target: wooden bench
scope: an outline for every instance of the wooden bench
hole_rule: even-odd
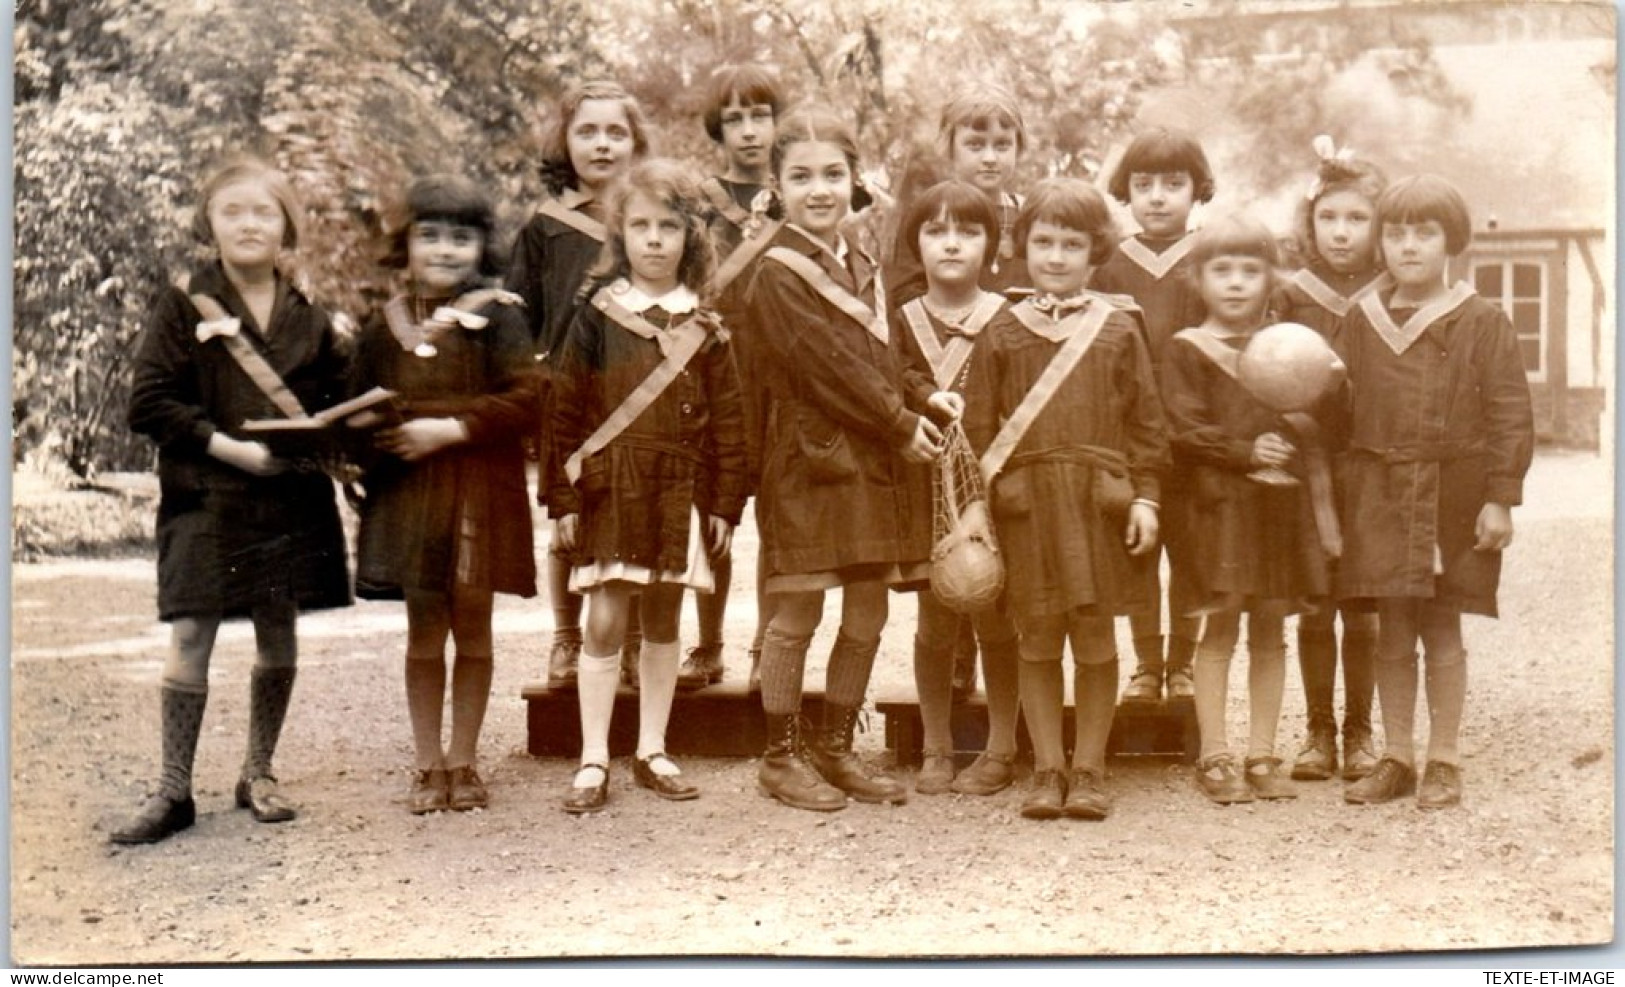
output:
[[[744,681],[735,680],[676,695],[667,733],[668,752],[675,756],[758,757],[766,745],[766,729],[759,696],[748,693]],[[1200,748],[1193,706],[1188,700],[1118,706],[1107,753],[1129,756],[1177,756],[1194,762]],[[527,704],[527,752],[536,757],[578,757],[581,747],[578,699],[574,690],[552,690],[544,683],[525,685],[521,694]],[[922,730],[918,705],[911,693],[880,696],[874,707],[883,721],[884,743],[901,766],[919,764],[922,747]],[[951,725],[955,751],[970,757],[984,748],[988,729],[986,699],[980,692],[953,709]],[[610,735],[611,756],[629,756],[635,753],[639,719],[638,692],[623,686],[617,693]],[[803,710],[811,724],[821,721],[823,692],[809,689],[804,693]],[[1065,734],[1068,746],[1073,740],[1072,707],[1066,707]],[[1027,754],[1032,750],[1024,728],[1018,727],[1019,750]]]

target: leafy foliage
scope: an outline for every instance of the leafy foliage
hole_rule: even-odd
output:
[[[1412,87],[1403,97],[1442,111],[1452,106],[1422,43],[1374,34],[1351,17],[1303,38],[1301,60],[1260,59],[1261,41],[1222,17],[1189,19],[1177,5],[1093,6],[1053,0],[919,0],[372,0],[348,5],[306,0],[21,0],[16,10],[16,295],[14,432],[18,454],[61,461],[79,476],[146,465],[151,450],[123,427],[130,356],[154,290],[202,255],[187,233],[195,184],[214,162],[238,150],[257,151],[290,174],[309,211],[296,271],[319,302],[358,316],[391,289],[375,260],[394,197],[412,176],[431,171],[461,171],[487,186],[501,205],[501,234],[515,233],[540,197],[539,142],[558,96],[572,81],[609,76],[622,80],[648,110],[657,152],[714,168],[716,152],[698,123],[710,71],[726,61],[775,64],[791,100],[816,98],[852,110],[871,179],[883,190],[931,153],[940,103],[948,90],[977,77],[1014,89],[1026,109],[1030,141],[1022,163],[1027,181],[1052,173],[1091,176],[1143,119],[1143,103],[1151,92],[1193,79],[1232,109],[1246,140],[1264,148],[1247,180],[1264,190],[1301,175],[1306,136],[1341,111],[1335,80],[1359,68],[1373,45],[1391,48],[1399,61],[1386,77]]]

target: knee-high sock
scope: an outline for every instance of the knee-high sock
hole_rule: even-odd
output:
[[[723,643],[723,628],[733,569],[733,560],[730,554],[712,560],[714,587],[712,593],[695,593],[695,607],[698,625],[698,647],[721,647]]]
[[[465,655],[460,654],[455,657],[452,673],[451,701],[452,723],[450,746],[446,759],[448,767],[473,766],[477,760],[477,747],[488,705],[493,675],[493,661],[491,656]]]
[[[982,642],[982,661],[989,722],[987,750],[999,754],[1015,754],[1017,750],[1017,721],[1019,709],[1019,668],[1020,660],[1016,643],[1012,640],[1003,642]]]
[[[158,793],[177,802],[191,796],[191,775],[199,735],[207,700],[207,689],[167,682],[162,686],[160,695],[162,758]]]
[[[272,762],[289,705],[297,668],[289,666],[256,667],[251,671],[249,740],[241,777],[251,779],[272,774]]]
[[[580,657],[578,677],[578,698],[583,744],[581,764],[609,764],[609,734],[616,694],[620,680],[620,658],[618,652],[607,655],[592,655],[584,648]]]
[[[764,712],[770,715],[795,715],[800,713],[806,655],[812,639],[810,635],[803,637],[792,637],[769,627],[764,635],[761,664],[762,703]]]
[[[1372,728],[1371,711],[1375,688],[1374,664],[1378,633],[1374,614],[1345,611],[1343,615],[1343,635],[1341,645],[1341,663],[1344,679],[1344,712],[1343,731],[1345,739],[1354,736],[1369,736]]]
[[[1418,688],[1417,656],[1413,653],[1391,656],[1379,652],[1374,667],[1385,737],[1385,754],[1410,765],[1414,764],[1415,757],[1414,744],[1415,714]]]
[[[553,612],[555,642],[562,640],[581,641],[581,622],[583,599],[581,595],[570,591],[568,587],[571,568],[568,559],[561,555],[550,552],[547,557],[547,574],[550,604]]]
[[[1198,646],[1193,664],[1194,692],[1194,703],[1200,734],[1201,757],[1204,759],[1228,751],[1226,724],[1229,678],[1233,641],[1222,648],[1205,641]]]
[[[404,668],[405,687],[415,749],[416,767],[421,771],[443,766],[442,730],[446,683],[446,668],[442,656],[415,657],[408,655]]]
[[[1278,644],[1253,643],[1249,630],[1248,709],[1249,735],[1247,754],[1248,758],[1273,756],[1283,698],[1286,673],[1284,647]]]
[[[926,637],[918,633],[914,640],[913,670],[922,721],[924,750],[933,753],[951,753],[954,748],[951,726],[952,696],[952,677],[954,654],[952,647],[939,636]]]
[[[1108,662],[1078,663],[1074,668],[1075,742],[1072,763],[1074,768],[1091,769],[1104,773],[1106,751],[1115,714],[1119,672],[1118,661],[1115,656]]]
[[[880,642],[878,637],[871,640],[861,640],[850,637],[843,631],[839,632],[833,644],[826,672],[825,702],[858,709],[864,703],[873,666]]]
[[[1334,703],[1337,668],[1337,640],[1334,614],[1315,613],[1300,615],[1297,633],[1298,657],[1310,732],[1321,730],[1335,733],[1337,724]]]
[[[1064,746],[1064,672],[1060,660],[1029,660],[1022,658],[1019,664],[1019,685],[1020,707],[1033,746],[1036,770],[1064,770],[1066,766]]]
[[[640,691],[639,696],[640,717],[637,756],[641,758],[666,751],[666,733],[679,671],[681,646],[680,641],[658,642],[644,639],[639,660]]]
[[[1426,685],[1430,722],[1430,728],[1427,755],[1428,761],[1448,763],[1456,766],[1460,764],[1458,743],[1468,684],[1467,655],[1464,651],[1451,655],[1426,655]]]

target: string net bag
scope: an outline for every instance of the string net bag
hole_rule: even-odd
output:
[[[1004,566],[987,506],[986,488],[977,459],[957,421],[945,430],[945,446],[933,469],[933,547],[930,569],[930,585],[937,599],[954,612],[969,613],[993,605],[1004,584]]]

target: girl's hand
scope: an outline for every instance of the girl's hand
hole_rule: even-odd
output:
[[[1486,503],[1478,515],[1475,528],[1476,542],[1474,548],[1478,551],[1501,551],[1510,545],[1513,539],[1514,529],[1509,506],[1496,503]]]
[[[380,448],[409,462],[419,460],[435,453],[448,446],[467,441],[468,435],[466,428],[459,420],[451,418],[427,418],[411,420],[395,428],[382,430],[376,439]]]
[[[727,556],[731,549],[733,527],[727,520],[716,516],[709,516],[707,523],[707,537],[710,553],[713,558],[719,558]]]
[[[1272,432],[1260,434],[1255,440],[1251,458],[1252,465],[1256,467],[1274,467],[1283,468],[1290,463],[1296,451],[1294,446],[1280,435]]]
[[[576,548],[579,532],[579,514],[570,514],[556,519],[553,541],[555,546],[565,552],[573,552]]]
[[[284,472],[288,464],[271,453],[267,446],[259,442],[236,439],[217,431],[209,439],[206,451],[213,458],[255,476],[266,477]]]
[[[901,451],[908,462],[923,464],[933,462],[943,451],[943,436],[941,430],[927,418],[923,416],[919,418],[914,435]]]
[[[1146,503],[1135,502],[1129,508],[1125,537],[1125,544],[1130,554],[1134,556],[1144,555],[1154,550],[1157,544],[1159,532],[1159,523],[1157,510]]]
[[[962,395],[951,391],[939,391],[931,394],[927,401],[927,408],[938,413],[932,418],[947,425],[959,420],[964,410],[964,399]]]

